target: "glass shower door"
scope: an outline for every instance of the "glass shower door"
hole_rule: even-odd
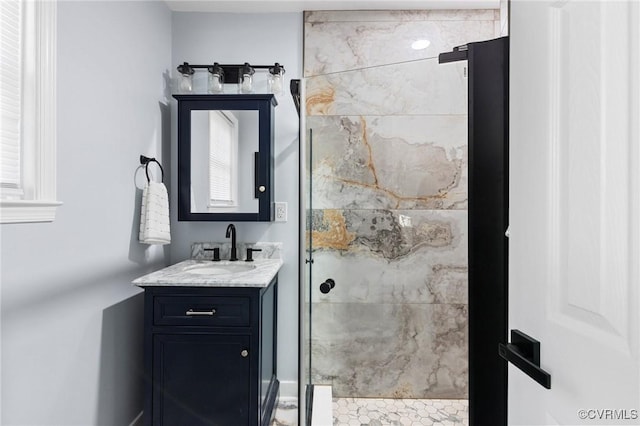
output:
[[[305,203],[306,230],[305,342],[307,350],[304,377],[313,385],[331,385],[334,399],[466,399],[467,395],[467,87],[465,63],[439,65],[435,58],[306,77]],[[390,84],[389,75],[404,76]]]

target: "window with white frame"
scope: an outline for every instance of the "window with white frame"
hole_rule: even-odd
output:
[[[0,36],[2,48],[0,52],[0,137],[0,222],[7,223],[52,221],[55,217],[56,207],[62,204],[56,200],[56,36],[56,2],[45,0],[28,1],[20,0],[1,0],[0,5]]]
[[[216,111],[209,111],[209,200],[208,207],[209,211],[218,211],[225,208],[237,207],[237,187],[238,125],[238,119],[229,111]]]

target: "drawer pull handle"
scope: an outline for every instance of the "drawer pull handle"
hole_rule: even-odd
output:
[[[213,309],[209,310],[211,311],[194,311],[193,309],[189,309],[186,313],[187,316],[214,316],[217,310]]]
[[[248,355],[248,350],[244,349],[246,350],[242,350],[241,352],[241,356],[243,357],[247,357]]]

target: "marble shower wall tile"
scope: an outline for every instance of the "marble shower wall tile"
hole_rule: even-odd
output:
[[[313,212],[314,270],[317,284],[327,278],[333,278],[337,284],[329,294],[321,294],[314,285],[312,289],[312,375],[314,383],[332,383],[335,396],[410,398],[465,398],[467,393],[467,212],[462,210],[448,211],[390,210],[322,210]]]
[[[463,115],[467,113],[467,80],[465,74],[465,64],[461,62],[442,64],[438,64],[437,59],[372,68],[359,71],[325,75],[306,79],[306,103],[307,115],[444,115],[459,114]]]
[[[307,127],[313,130],[313,162],[307,172],[313,181],[313,207],[317,209],[343,208],[404,209],[467,209],[467,116],[307,116]]]
[[[435,9],[433,10],[383,10],[373,11],[369,10],[347,11],[306,11],[304,18],[305,22],[347,22],[351,21],[364,22],[395,21],[405,22],[410,21],[491,21],[500,18],[496,18],[494,9],[476,9],[472,10],[454,9]]]
[[[313,211],[309,212],[312,227],[307,236],[313,238],[313,279],[311,283],[312,367],[313,383],[331,383],[336,397],[467,398],[467,275],[467,83],[465,63],[438,64],[436,59],[419,60],[461,44],[493,38],[500,19],[499,11],[437,11],[383,11],[309,12],[305,14],[305,57],[307,128],[313,130],[313,162],[307,171],[313,183]],[[416,38],[428,38],[432,44],[426,51],[416,52],[406,48]],[[327,278],[334,278],[337,287],[324,296],[317,286]]]
[[[437,58],[439,53],[450,51],[456,46],[463,45],[470,41],[480,41],[494,38],[496,21],[492,20],[484,20],[463,21],[457,20],[437,21],[421,20],[423,21],[333,22],[313,22],[305,24],[305,50],[304,54],[305,78],[330,73],[350,71],[366,67],[385,65],[398,62],[431,58]],[[411,47],[412,42],[421,39],[427,39],[431,43],[426,49],[416,50]],[[331,51],[327,52],[327,45],[331,45]]]
[[[312,291],[312,302],[341,303],[396,303],[426,304],[439,303],[467,304],[468,267],[467,211],[422,211],[414,210],[400,211],[378,210],[321,210],[313,212],[314,271],[322,274],[317,278],[318,284],[328,278],[334,278],[336,287],[328,294]],[[323,323],[313,326],[324,328]]]
[[[314,321],[324,323],[323,327],[313,327],[312,344],[312,380],[316,383],[331,383],[334,397],[443,398],[467,398],[467,346],[468,330],[466,305],[446,304],[379,304],[319,303],[313,305]]]

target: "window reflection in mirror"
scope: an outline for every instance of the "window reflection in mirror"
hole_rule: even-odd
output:
[[[259,201],[254,196],[255,176],[254,153],[259,150],[259,114],[257,110],[191,110],[191,213],[226,213],[241,212],[258,213]]]

